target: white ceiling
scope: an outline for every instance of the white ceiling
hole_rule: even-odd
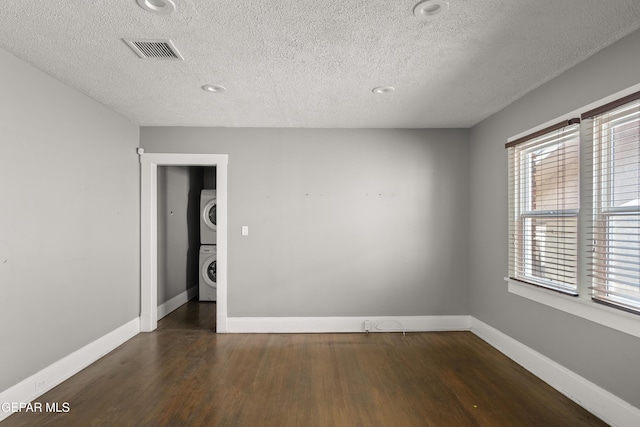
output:
[[[142,126],[306,127],[341,128],[363,127],[404,128],[470,127],[603,48],[640,27],[640,0],[450,0],[450,10],[435,20],[419,20],[411,13],[418,0],[175,0],[177,11],[171,15],[155,15],[140,8],[134,0],[4,0],[0,6],[0,46]],[[126,38],[170,38],[186,60],[182,61],[139,59],[121,39]],[[200,87],[206,83],[226,86],[225,93],[206,93]],[[370,90],[380,85],[395,85],[394,93],[375,95]]]

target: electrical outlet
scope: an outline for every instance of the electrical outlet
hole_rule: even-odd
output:
[[[38,392],[44,389],[46,385],[46,380],[43,378],[39,378],[35,380],[35,391]]]
[[[364,328],[365,332],[369,332],[371,328],[371,321],[369,320],[365,320],[364,323]]]

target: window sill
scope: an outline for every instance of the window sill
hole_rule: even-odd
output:
[[[582,298],[564,294],[505,278],[505,280],[508,284],[508,291],[514,294],[559,310],[588,320],[636,337],[640,338],[640,316],[610,307]]]

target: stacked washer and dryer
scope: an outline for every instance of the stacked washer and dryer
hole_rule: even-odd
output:
[[[217,203],[216,190],[205,190],[201,190],[200,217],[200,229],[201,243],[199,259],[200,270],[199,291],[199,301],[217,301],[216,257],[216,236],[217,232],[216,217],[216,209]]]

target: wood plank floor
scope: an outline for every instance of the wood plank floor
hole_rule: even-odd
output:
[[[69,413],[17,413],[0,423],[1,427],[20,426],[349,426],[606,426],[602,422],[469,332],[348,334],[214,334],[215,304],[192,301],[160,321],[157,332],[140,334],[37,400],[43,404],[69,402]]]

